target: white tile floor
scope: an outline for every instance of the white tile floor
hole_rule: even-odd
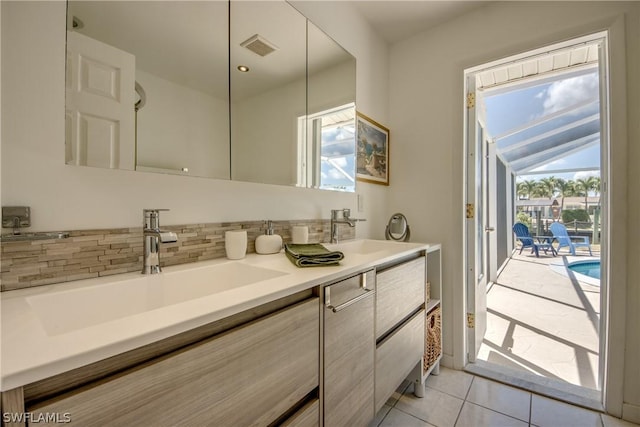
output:
[[[463,372],[442,367],[438,376],[433,375],[428,378],[424,398],[418,398],[413,395],[413,385],[405,381],[379,412],[369,427],[429,427],[500,427],[504,426],[565,427],[630,427],[638,425],[603,414],[567,404]]]

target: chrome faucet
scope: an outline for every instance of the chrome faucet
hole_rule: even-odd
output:
[[[357,221],[365,221],[365,219],[350,218],[350,209],[335,209],[331,211],[331,234],[330,243],[338,243],[338,224],[346,224],[351,227],[355,227]]]
[[[168,231],[160,230],[159,217],[161,211],[168,211],[168,209],[143,209],[143,265],[142,274],[154,274],[161,273],[159,253],[160,243],[170,243],[178,241],[176,233]]]

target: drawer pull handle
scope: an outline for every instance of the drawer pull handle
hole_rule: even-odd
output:
[[[365,287],[365,293],[361,294],[358,296],[344,303],[334,307],[333,305],[328,304],[327,307],[329,309],[336,313],[350,306],[367,297],[369,293],[370,292],[374,290],[370,289],[366,289]]]
[[[369,292],[374,290],[367,288],[367,284],[366,273],[362,273],[360,279],[360,286],[365,292],[350,300],[344,303],[337,306],[331,305],[330,298],[330,286],[325,287],[325,303],[326,307],[336,313],[363,299],[368,296]]]

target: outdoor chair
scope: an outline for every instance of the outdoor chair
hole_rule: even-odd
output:
[[[519,239],[521,243],[520,254],[521,254],[523,249],[529,247],[531,248],[531,253],[535,253],[536,257],[539,257],[539,250],[542,249],[546,255],[549,249],[555,257],[556,252],[550,242],[548,237],[535,238],[531,235],[527,226],[522,223],[517,223],[512,227],[518,241]],[[544,241],[540,241],[540,239],[544,239]]]
[[[568,232],[565,226],[559,222],[555,222],[550,225],[550,229],[553,234],[553,238],[558,241],[558,246],[557,251],[564,247],[568,247],[571,255],[576,255],[576,247],[586,247],[588,250],[590,255],[592,256],[592,251],[590,245],[589,238],[585,236],[569,236]]]

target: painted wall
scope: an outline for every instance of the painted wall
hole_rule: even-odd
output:
[[[496,2],[392,46],[390,53],[390,124],[393,131],[391,169],[395,184],[388,203],[405,212],[412,223],[412,234],[417,241],[439,241],[443,243],[444,268],[443,324],[445,361],[458,367],[463,366],[466,337],[453,331],[464,331],[463,210],[463,75],[464,69],[575,37],[611,28],[611,178],[609,185],[612,210],[611,225],[611,266],[610,279],[611,317],[610,384],[607,409],[612,413],[640,421],[640,376],[637,362],[640,358],[640,338],[637,332],[640,326],[640,262],[627,262],[627,253],[636,259],[638,239],[637,214],[640,210],[640,193],[637,188],[640,176],[637,165],[640,160],[640,130],[637,119],[640,115],[638,79],[640,56],[640,39],[639,30],[640,2]]]
[[[64,162],[65,5],[63,1],[32,2],[16,2],[2,1],[2,10],[2,183],[2,205],[27,205],[32,207],[32,231],[139,226],[142,209],[152,207],[170,208],[171,212],[163,213],[163,224],[172,224],[261,219],[329,218],[331,208],[351,208],[356,213],[356,195],[334,192],[179,176],[68,166]],[[343,14],[322,10],[311,18],[358,58],[358,102],[362,111],[386,121],[388,53],[386,46],[365,22],[346,4],[341,6]],[[358,224],[357,235],[361,237],[383,237],[384,213],[386,187],[362,185],[359,190],[366,196],[365,210],[357,216],[368,218],[368,222]]]

